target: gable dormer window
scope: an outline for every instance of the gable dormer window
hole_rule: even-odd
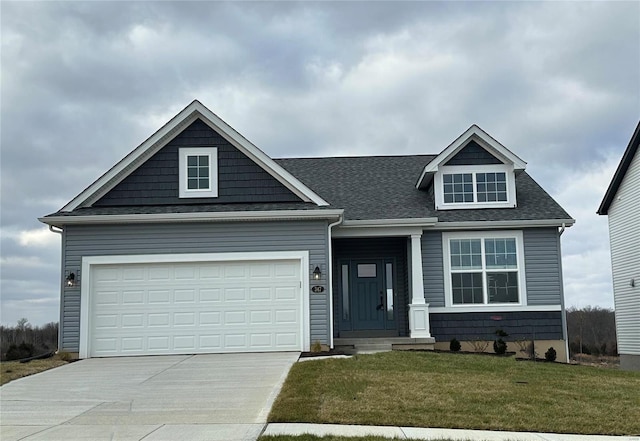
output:
[[[217,148],[181,148],[179,151],[179,198],[197,198],[218,197],[217,157]]]
[[[435,186],[436,209],[442,210],[453,209],[484,208],[507,208],[516,206],[515,195],[515,178],[513,168],[505,164],[491,164],[487,165],[441,166],[435,174],[434,180]]]

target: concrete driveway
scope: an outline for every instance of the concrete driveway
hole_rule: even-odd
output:
[[[143,440],[147,441],[170,440],[255,440],[261,432],[272,404],[291,366],[298,358],[299,353],[261,353],[257,354],[216,354],[185,356],[159,356],[94,359],[83,360],[12,382],[0,388],[0,437],[3,441],[18,440]]]

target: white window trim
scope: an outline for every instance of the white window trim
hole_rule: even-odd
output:
[[[500,231],[474,231],[442,233],[443,247],[444,279],[445,295],[445,307],[452,310],[473,308],[474,311],[488,310],[492,310],[503,307],[523,307],[527,305],[526,272],[525,267],[523,234],[521,230],[504,230]],[[483,243],[482,247],[484,248],[484,239],[490,239],[492,238],[515,238],[517,251],[518,273],[518,291],[519,301],[516,303],[488,303],[488,295],[486,287],[486,275],[484,251],[482,255],[483,275],[483,298],[485,303],[479,304],[463,304],[457,305],[453,303],[453,299],[451,283],[450,246],[450,239],[481,239]]]
[[[218,171],[217,148],[179,148],[179,198],[201,198],[218,197]],[[209,189],[188,189],[187,182],[187,156],[209,156]]]
[[[302,317],[300,327],[302,351],[309,351],[311,343],[310,298],[310,267],[308,251],[275,251],[271,252],[205,253],[164,254],[126,255],[100,256],[82,256],[82,271],[80,299],[80,319],[79,358],[89,358],[90,351],[91,331],[93,325],[90,321],[90,313],[92,306],[91,292],[93,287],[92,274],[92,268],[99,265],[130,264],[217,262],[273,261],[278,260],[300,260],[300,278],[301,295],[300,302]]]
[[[453,166],[440,166],[434,178],[434,190],[437,210],[464,209],[493,208],[512,208],[517,206],[516,200],[515,181],[514,169],[513,165],[503,164],[494,164],[490,165],[475,165]],[[469,173],[473,175],[473,182],[474,200],[477,196],[476,173],[498,173],[501,172],[505,173],[507,186],[507,201],[502,202],[498,201],[488,202],[444,203],[444,193],[443,174],[454,174]]]

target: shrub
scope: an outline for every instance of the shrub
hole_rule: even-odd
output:
[[[461,345],[459,341],[455,338],[454,338],[450,340],[449,350],[455,352],[460,351],[461,347]]]
[[[19,345],[11,344],[8,349],[4,359],[8,360],[17,360],[32,357],[34,354],[34,346],[29,343],[23,342]]]
[[[507,345],[502,338],[498,338],[500,339],[495,340],[493,345],[494,351],[495,353],[500,355],[506,353]]]
[[[551,347],[546,351],[545,356],[546,361],[552,362],[556,360],[557,355],[556,350],[552,347]]]
[[[497,329],[494,334],[499,337],[499,338],[495,340],[493,345],[494,351],[497,354],[505,354],[506,352],[507,346],[506,342],[502,339],[502,337],[506,337],[510,334],[501,329]]]

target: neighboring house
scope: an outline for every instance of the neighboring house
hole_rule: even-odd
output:
[[[447,349],[452,338],[462,341],[493,340],[498,327],[506,331],[512,340],[535,338],[538,353],[553,345],[560,360],[566,360],[566,334],[561,263],[560,234],[575,221],[524,171],[526,163],[474,124],[438,155],[272,159],[196,100],[59,211],[39,219],[62,234],[61,349],[86,357],[260,351],[306,351],[317,343],[329,348],[345,343],[347,338],[365,337],[403,344],[428,344]]]
[[[617,341],[621,368],[631,370],[640,370],[640,154],[638,153],[640,141],[640,124],[639,122],[598,210],[599,215],[608,215],[612,267]]]

